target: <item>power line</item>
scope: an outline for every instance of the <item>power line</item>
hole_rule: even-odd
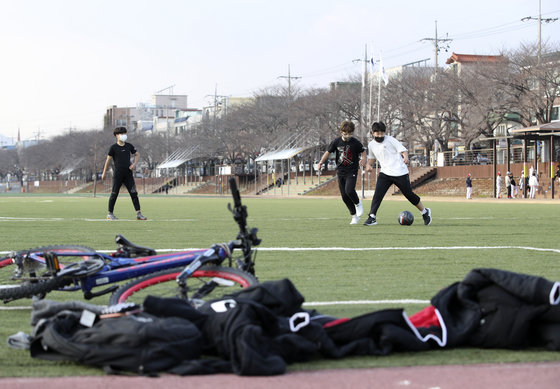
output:
[[[351,62],[348,62],[341,64],[313,72],[304,74],[303,77],[307,78],[318,77],[329,74],[341,71],[341,70],[352,69],[353,67],[353,63]]]
[[[513,21],[496,26],[484,28],[477,30],[450,35],[449,38],[453,40],[460,40],[477,39],[495,35],[509,33],[509,32],[522,30],[530,28],[538,22],[528,23],[522,23],[519,19],[514,21]],[[384,50],[384,53],[389,54],[384,56],[387,59],[398,58],[398,57],[411,54],[424,49],[421,47],[415,47],[418,43],[418,41],[413,41],[401,46]],[[552,15],[560,13],[560,10],[556,10],[548,12],[543,15]]]
[[[460,34],[453,35],[453,39],[456,40],[474,39],[486,37],[488,36],[526,29],[531,27],[531,25],[513,25],[513,23],[510,23],[498,26]]]

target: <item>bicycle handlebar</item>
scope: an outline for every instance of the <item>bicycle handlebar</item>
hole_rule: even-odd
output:
[[[228,206],[229,210],[233,213],[234,219],[237,223],[239,227],[239,232],[238,237],[241,241],[241,245],[239,248],[243,249],[245,255],[249,255],[251,250],[251,245],[260,245],[261,240],[257,238],[257,228],[252,228],[249,232],[247,229],[247,215],[248,217],[246,206],[242,205],[241,198],[236,181],[234,177],[229,177],[229,184],[231,189],[234,202],[233,210],[230,203]]]
[[[241,197],[234,177],[230,177],[229,182],[234,203],[233,209],[230,203],[227,208],[233,213],[234,220],[238,223],[239,228],[239,233],[237,239],[230,241],[225,247],[216,244],[201,254],[182,271],[177,277],[178,283],[184,283],[186,279],[198,269],[207,263],[213,262],[217,262],[221,263],[226,257],[230,257],[233,250],[239,247],[243,252],[245,261],[249,261],[252,251],[252,246],[259,245],[261,241],[257,236],[257,229],[253,228],[247,232],[247,213],[246,206],[242,205],[241,201]],[[249,265],[245,270],[253,273],[251,262],[245,262],[241,266]],[[224,249],[230,252],[223,252]]]
[[[234,177],[230,177],[229,180],[229,184],[231,189],[234,202],[234,207],[237,208],[242,206],[241,202],[241,198],[237,187],[236,181]]]
[[[229,179],[229,184],[232,192],[232,196],[234,201],[234,206],[232,210],[231,204],[228,204],[228,208],[233,214],[235,220],[239,226],[240,230],[240,234],[246,234],[246,220],[247,214],[246,207],[242,205],[240,196],[234,176]]]

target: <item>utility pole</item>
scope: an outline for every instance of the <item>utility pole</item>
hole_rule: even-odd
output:
[[[366,137],[367,132],[366,128],[367,124],[366,93],[366,89],[368,76],[367,65],[368,61],[367,50],[367,43],[364,50],[363,69],[362,76],[361,99],[361,119],[362,126],[360,136],[362,141],[364,141]]]
[[[359,138],[361,142],[367,143],[367,130],[366,128],[368,119],[368,115],[366,112],[370,110],[366,105],[366,89],[368,77],[367,65],[369,61],[368,62],[367,47],[366,43],[364,51],[364,56],[363,60],[357,59],[352,61],[355,63],[362,61],[362,74],[361,97],[361,106],[360,119]],[[363,167],[361,167],[361,186],[362,198],[365,198],[365,189],[364,184],[365,172]]]
[[[549,23],[556,21],[559,18],[544,18],[544,20],[541,16],[541,0],[539,0],[539,13],[537,18],[533,17],[525,17],[520,20],[523,21],[538,20],[538,43],[537,62],[539,66],[541,62],[541,34],[542,22]]]
[[[441,49],[445,49],[446,52],[449,47],[449,46],[447,42],[451,42],[452,40],[453,39],[445,38],[438,38],[437,23],[437,19],[435,22],[435,37],[433,38],[425,38],[420,40],[423,41],[430,41],[434,42],[434,52],[435,66],[434,75],[437,76],[438,66],[438,54]],[[442,46],[440,48],[440,44],[441,42]]]
[[[360,116],[361,118],[360,123],[359,138],[362,142],[366,139],[367,133],[366,127],[368,123],[368,113],[366,98],[366,88],[367,84],[368,76],[367,66],[369,62],[367,54],[367,45],[366,43],[364,53],[364,59],[356,59],[352,61],[353,63],[362,62],[362,74],[361,97],[361,109]]]
[[[302,77],[298,76],[291,76],[290,67],[289,63],[288,65],[288,75],[286,76],[280,76],[277,78],[287,78],[288,82],[288,97],[290,102],[292,97],[291,92],[291,80],[294,79],[299,79]]]
[[[205,97],[212,97],[214,101],[213,115],[214,121],[217,119],[217,115],[218,105],[222,103],[222,101],[228,97],[229,96],[223,95],[218,95],[217,92],[217,83],[215,86],[215,91],[213,95],[208,95]],[[223,106],[224,111],[222,115],[228,114],[227,113],[227,100],[224,104],[223,102]]]

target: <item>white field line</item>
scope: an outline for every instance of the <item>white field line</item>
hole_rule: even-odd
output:
[[[255,250],[262,251],[346,251],[373,251],[414,250],[464,250],[468,249],[473,250],[477,250],[512,249],[519,249],[531,251],[551,252],[560,253],[560,249],[548,248],[542,248],[526,246],[425,246],[423,247],[363,247],[359,248],[339,247],[259,247]],[[156,249],[157,252],[177,252],[195,250],[203,250],[208,248],[181,248],[179,249],[165,248]],[[103,249],[101,250],[95,250],[101,252],[112,252],[116,249]],[[0,251],[0,255],[8,254],[12,251]]]
[[[0,222],[49,222],[72,221],[102,222],[110,223],[121,222],[139,222],[134,218],[128,219],[124,218],[120,218],[115,221],[109,221],[105,218],[95,218],[97,219],[89,218],[45,218],[23,217],[10,217],[0,216]],[[198,219],[166,219],[164,220],[158,220],[158,222],[194,222]],[[149,219],[142,222],[152,222],[154,221]]]
[[[423,247],[367,247],[359,248],[337,247],[318,247],[302,248],[272,247],[268,248],[266,247],[258,248],[259,251],[379,251],[402,250],[461,250],[470,249],[475,250],[498,249],[520,249],[532,251],[542,251],[560,253],[560,249],[546,248],[541,248],[526,246],[425,246]]]
[[[429,300],[407,299],[398,299],[396,300],[366,300],[344,301],[336,301],[314,302],[304,302],[302,306],[317,306],[340,305],[368,305],[391,304],[429,304],[430,302]]]
[[[560,253],[560,249],[548,248],[542,248],[526,246],[427,246],[423,247],[363,247],[359,248],[337,247],[259,247],[255,250],[262,251],[336,251],[381,251],[404,250],[461,250],[470,249],[474,250],[499,249],[519,249],[531,251],[538,251]],[[183,248],[179,249],[163,248],[161,249],[156,249],[157,252],[176,252],[194,250],[202,250],[207,248]],[[102,252],[112,252],[115,250],[96,250]],[[7,253],[9,252],[0,252],[0,254]]]
[[[393,304],[428,304],[431,302],[428,300],[410,299],[397,299],[395,300],[364,300],[342,301],[332,301],[310,302],[304,302],[302,306],[321,306],[344,305],[370,305]],[[32,306],[0,306],[0,311],[15,310],[31,310]]]

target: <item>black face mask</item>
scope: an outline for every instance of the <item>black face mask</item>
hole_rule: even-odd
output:
[[[374,137],[374,140],[379,143],[382,143],[384,140],[384,136],[380,137]]]

